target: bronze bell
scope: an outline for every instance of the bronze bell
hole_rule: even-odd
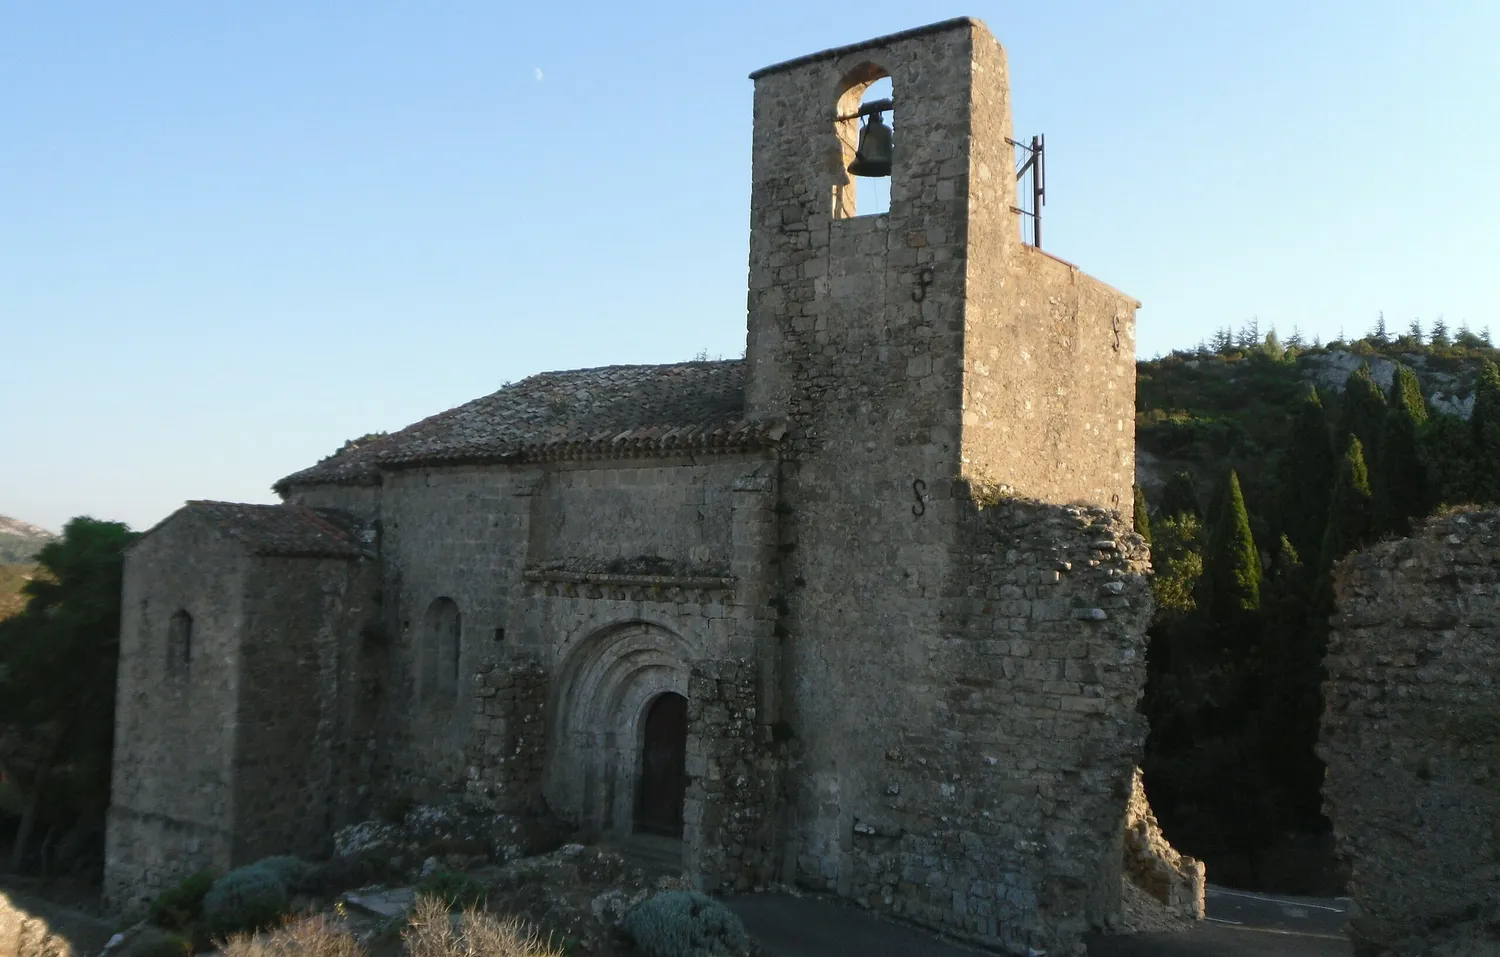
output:
[[[891,175],[893,150],[893,136],[891,128],[884,124],[880,113],[876,111],[861,130],[855,158],[848,166],[848,173],[864,177],[886,177]]]

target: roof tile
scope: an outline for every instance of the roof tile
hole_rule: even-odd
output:
[[[744,361],[732,360],[656,365],[616,366],[539,374],[348,451],[343,451],[276,483],[278,492],[299,484],[378,484],[380,468],[490,461],[534,461],[558,458],[624,456],[683,450],[716,451],[738,449],[773,441],[781,436],[777,422],[747,422],[744,407]]]

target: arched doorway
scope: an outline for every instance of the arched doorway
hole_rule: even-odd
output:
[[[641,832],[679,838],[683,835],[683,812],[686,789],[687,701],[682,695],[667,691],[649,703],[643,724],[639,797],[635,828]]]

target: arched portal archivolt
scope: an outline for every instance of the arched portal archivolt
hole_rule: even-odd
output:
[[[589,635],[572,650],[559,670],[554,689],[547,781],[548,802],[558,813],[588,831],[623,838],[633,832],[645,715],[652,700],[669,691],[687,698],[691,662],[697,655],[693,642],[673,631],[647,622],[633,621],[610,625]]]

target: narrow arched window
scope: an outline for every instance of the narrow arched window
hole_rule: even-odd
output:
[[[835,132],[840,148],[840,169],[835,172],[832,215],[836,220],[889,212],[893,168],[882,175],[860,175],[872,171],[870,160],[875,160],[874,171],[880,170],[880,158],[890,159],[893,154],[881,147],[893,147],[896,131],[892,81],[886,71],[878,65],[866,62],[852,71],[844,78],[843,91],[836,103]]]
[[[169,620],[167,643],[167,664],[169,673],[177,674],[186,672],[193,653],[193,618],[186,610],[179,609]]]
[[[430,604],[425,617],[420,657],[421,693],[424,698],[433,699],[451,698],[457,693],[459,686],[461,631],[461,616],[455,601],[441,596]]]

